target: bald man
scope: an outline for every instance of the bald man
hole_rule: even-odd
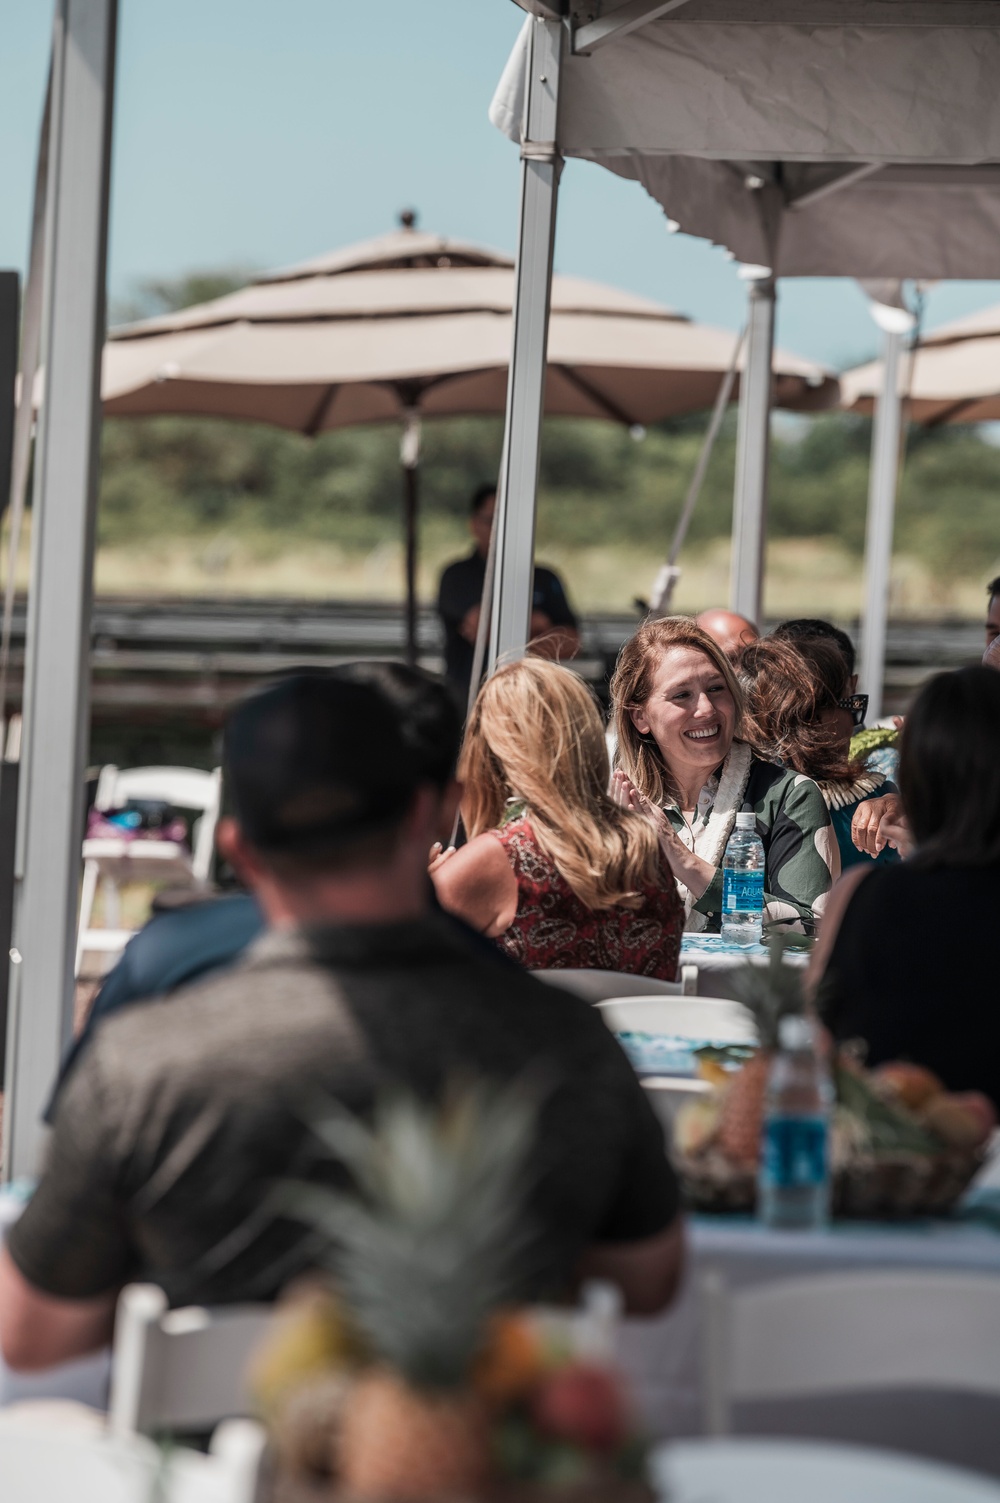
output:
[[[696,624],[718,643],[728,657],[735,658],[743,648],[759,638],[759,632],[756,626],[745,617],[722,608],[714,608],[701,612],[695,619]]]

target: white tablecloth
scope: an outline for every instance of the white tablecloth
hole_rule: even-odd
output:
[[[728,998],[732,996],[730,980],[734,972],[742,967],[749,960],[755,964],[767,964],[770,954],[764,945],[740,946],[722,939],[721,935],[687,933],[682,937],[681,964],[693,964],[699,967],[698,995]],[[785,958],[788,963],[804,967],[808,964],[808,956],[805,952],[787,951]]]
[[[851,1269],[897,1267],[996,1273],[1000,1300],[1000,1233],[983,1224],[969,1221],[941,1221],[901,1225],[844,1222],[820,1233],[775,1232],[744,1218],[693,1217],[689,1225],[689,1261],[683,1289],[672,1310],[658,1319],[625,1321],[620,1354],[648,1431],[659,1439],[700,1433],[700,1378],[697,1279],[707,1267],[719,1268],[733,1286],[816,1273]],[[1000,1412],[995,1402],[965,1395],[892,1392],[858,1397],[746,1405],[737,1410],[737,1428],[749,1432],[818,1435],[911,1450],[1000,1475]]]
[[[661,1448],[654,1460],[654,1489],[662,1503],[817,1503],[1000,1503],[1000,1492],[995,1483],[963,1470],[933,1465],[885,1451],[852,1446],[746,1439],[683,1443]]]

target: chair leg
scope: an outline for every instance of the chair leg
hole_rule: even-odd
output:
[[[114,878],[105,877],[103,884],[104,902],[104,927],[110,929],[121,929],[121,894],[119,884]]]
[[[75,965],[75,976],[79,976],[85,951],[84,937],[91,925],[98,878],[97,862],[88,861],[84,863]]]
[[[726,1279],[718,1269],[709,1268],[700,1277],[698,1290],[700,1337],[702,1417],[703,1433],[708,1436],[724,1436],[730,1434],[731,1424],[729,1389],[729,1341],[730,1303]]]

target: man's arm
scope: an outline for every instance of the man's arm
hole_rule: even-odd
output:
[[[665,1309],[675,1297],[685,1265],[685,1239],[683,1218],[679,1216],[659,1234],[631,1242],[596,1244],[585,1253],[578,1268],[578,1278],[581,1283],[588,1279],[604,1279],[617,1285],[623,1293],[627,1313],[635,1315],[654,1315]]]
[[[34,1287],[20,1272],[7,1249],[0,1250],[0,1352],[10,1369],[22,1372],[38,1371],[100,1349],[109,1343],[113,1327],[116,1293],[110,1292],[93,1298],[77,1300],[57,1298]]]
[[[44,1172],[31,1199],[7,1235],[0,1262],[0,1349],[13,1367],[36,1371],[101,1346],[109,1336],[117,1292],[134,1275],[138,1261],[129,1234],[123,1197],[119,1189],[123,1143],[129,1155],[137,1149],[134,1126],[122,1131],[120,1112],[130,1110],[128,1083],[120,1070],[104,1068],[113,1058],[116,1032],[129,1024],[127,1016],[109,1019],[68,1078],[58,1104]]]

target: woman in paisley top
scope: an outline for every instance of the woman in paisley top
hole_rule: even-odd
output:
[[[811,778],[759,758],[741,737],[742,694],[728,661],[716,643],[689,619],[676,617],[646,623],[622,648],[611,686],[618,750],[616,795],[625,807],[644,811],[656,825],[662,849],[684,900],[687,930],[718,932],[721,926],[722,860],[738,811],[752,811],[765,852],[765,923],[783,922],[811,933],[840,867],[839,853],[822,793]]]
[[[619,808],[608,795],[609,767],[603,723],[593,694],[573,672],[555,663],[530,658],[503,667],[482,687],[470,717],[458,770],[465,787],[462,811],[470,842],[431,868],[440,904],[495,940],[506,953],[527,967],[606,969],[673,980],[677,970],[684,913],[675,887],[661,861],[656,836],[647,819]]]
[[[735,667],[745,696],[744,734],[758,754],[814,778],[829,809],[843,868],[858,864],[892,864],[900,859],[898,851],[888,843],[876,857],[857,849],[852,838],[852,822],[860,803],[896,793],[895,785],[879,770],[867,767],[864,758],[851,759],[850,749],[855,717],[861,719],[868,697],[852,694],[848,664],[836,641],[817,638],[791,641],[768,636],[744,648]]]

